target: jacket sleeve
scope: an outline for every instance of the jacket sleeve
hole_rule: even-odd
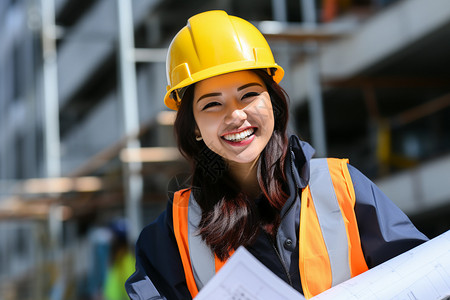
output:
[[[188,290],[180,257],[173,232],[172,211],[171,201],[169,201],[166,211],[161,214],[156,221],[144,228],[140,235],[136,244],[136,271],[130,276],[125,284],[126,290],[130,299],[135,300],[153,300],[192,299]]]
[[[355,190],[356,201],[355,206],[355,212],[358,223],[362,247],[368,267],[371,268],[415,247],[428,240],[426,236],[416,229],[416,228],[405,214],[370,180],[355,168],[349,165],[349,170]]]

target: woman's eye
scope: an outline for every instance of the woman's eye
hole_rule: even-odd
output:
[[[216,105],[220,105],[220,103],[216,102],[210,102],[206,104],[202,109],[203,110],[207,109],[211,107],[218,106]]]
[[[258,96],[261,94],[257,92],[249,92],[245,94],[244,95],[242,98],[242,99],[252,97]]]

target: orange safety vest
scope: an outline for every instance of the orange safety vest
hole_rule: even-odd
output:
[[[312,159],[310,163],[310,180],[308,186],[304,188],[301,194],[301,207],[299,233],[299,269],[304,295],[308,299],[342,282],[362,273],[368,269],[361,246],[359,233],[354,209],[355,201],[355,194],[348,168],[348,160],[327,158],[329,159]],[[183,266],[188,288],[193,298],[197,295],[199,290],[225,263],[216,258],[195,231],[201,217],[201,210],[191,194],[190,189],[185,189],[174,193],[173,216],[174,232]],[[206,263],[204,258],[209,259],[210,263]],[[189,252],[194,248],[193,254]]]

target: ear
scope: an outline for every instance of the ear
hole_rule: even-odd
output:
[[[195,126],[194,132],[196,136],[201,136],[201,133],[196,123]]]

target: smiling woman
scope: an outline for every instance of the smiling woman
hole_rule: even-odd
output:
[[[283,76],[283,69],[275,63],[271,50],[261,33],[247,21],[229,15],[222,11],[210,11],[193,16],[174,38],[170,46],[167,61],[167,78],[169,83],[164,101],[168,107],[178,111],[174,126],[179,150],[192,166],[191,180],[187,188],[178,190],[171,197],[166,210],[156,221],[145,228],[136,244],[136,271],[125,284],[130,299],[192,299],[222,266],[238,247],[243,246],[276,275],[309,298],[427,240],[411,223],[407,217],[367,178],[343,159],[312,159],[314,152],[312,147],[295,136],[287,137],[288,109],[288,97],[279,84]]]
[[[273,132],[274,124],[274,118],[269,94],[262,79],[250,71],[238,71],[206,79],[196,84],[193,99],[193,114],[197,125],[196,134],[202,137],[206,145],[213,151],[228,161],[253,165],[271,137]]]
[[[284,165],[288,144],[286,133],[287,119],[287,101],[284,91],[275,83],[270,75],[264,70],[238,71],[216,76],[196,83],[183,97],[175,124],[179,147],[186,157],[194,163],[193,186],[193,194],[204,213],[199,229],[203,238],[221,259],[228,258],[230,250],[253,240],[262,226],[272,234],[278,223],[278,216],[269,210],[261,217],[255,201],[262,192],[270,205],[279,210],[286,201],[288,192],[285,187]],[[193,143],[183,137],[194,134],[202,137],[202,141]],[[206,156],[215,158],[209,161],[204,159],[205,153],[210,153]],[[222,211],[233,211],[233,214],[223,214]]]

